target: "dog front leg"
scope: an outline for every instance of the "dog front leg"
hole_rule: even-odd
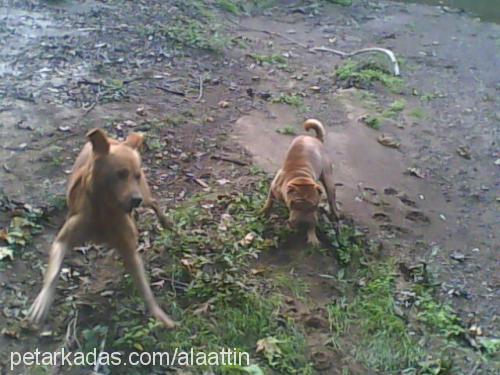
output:
[[[140,181],[140,187],[141,193],[143,197],[143,206],[151,208],[155,213],[163,228],[167,229],[173,229],[174,227],[173,223],[168,219],[162,211],[157,201],[153,197],[146,179],[143,172]]]
[[[315,247],[319,246],[320,244],[320,242],[318,238],[317,239],[316,228],[315,226],[310,226],[307,230],[307,243]]]
[[[165,214],[162,212],[160,207],[157,201],[149,196],[149,199],[145,199],[144,202],[144,206],[153,209],[160,223],[164,229],[168,229],[173,230],[174,226],[173,222],[167,218]]]
[[[264,216],[268,216],[273,206],[274,201],[275,197],[273,191],[275,191],[278,181],[281,176],[282,171],[280,168],[276,174],[271,184],[266,200],[264,207],[260,210],[260,214],[263,214]]]
[[[46,316],[52,303],[59,274],[66,251],[80,243],[82,239],[81,232],[81,224],[79,216],[73,216],[67,220],[61,229],[52,245],[50,250],[48,266],[44,276],[44,281],[42,289],[29,309],[28,318],[32,323],[40,323]]]
[[[267,217],[269,214],[271,209],[272,209],[274,201],[274,197],[272,192],[272,188],[270,188],[269,193],[268,193],[264,207],[260,210],[260,214],[261,214]]]
[[[120,254],[124,263],[126,270],[132,275],[134,282],[145,302],[150,314],[163,323],[168,328],[174,328],[176,324],[161,308],[157,303],[147,280],[143,263],[141,258],[136,250],[136,244],[134,240],[118,243],[116,247]]]

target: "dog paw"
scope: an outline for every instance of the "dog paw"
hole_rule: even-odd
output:
[[[28,312],[28,320],[34,324],[38,324],[42,322],[46,316],[48,312],[51,303],[52,297],[52,293],[47,290],[42,290],[36,298],[30,308]]]
[[[307,237],[307,244],[308,244],[314,247],[318,247],[320,246],[320,242],[315,233],[313,234],[308,234]]]
[[[261,216],[267,217],[265,218],[269,217],[270,211],[270,209],[266,207],[263,208],[258,211],[258,214]]]
[[[167,329],[172,329],[177,327],[179,323],[177,323],[170,318],[159,306],[157,306],[152,309],[151,314],[155,318],[159,321],[162,322]]]

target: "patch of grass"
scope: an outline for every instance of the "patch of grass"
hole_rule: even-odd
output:
[[[428,94],[423,94],[420,96],[420,100],[422,101],[429,102],[437,98],[438,96],[437,94],[431,93],[426,93]]]
[[[304,106],[304,102],[303,98],[304,97],[299,94],[280,94],[279,96],[272,99],[273,104],[274,103],[280,103],[290,105],[299,108],[303,108]]]
[[[465,331],[461,325],[458,317],[450,306],[434,299],[427,290],[423,290],[420,294],[417,300],[416,304],[418,311],[417,319],[421,321],[431,328],[436,333],[442,335],[447,338],[455,338],[463,334]]]
[[[387,109],[383,112],[383,116],[391,118],[397,118],[398,115],[405,109],[406,105],[406,100],[402,99],[398,99],[391,103],[388,109]]]
[[[268,55],[258,54],[252,53],[254,54],[249,54],[249,55],[257,64],[262,65],[266,63],[269,64],[286,64],[287,60],[285,57],[279,54],[274,54]]]
[[[57,210],[63,210],[66,206],[66,197],[67,196],[63,195],[50,194],[47,198],[47,206],[55,208]]]
[[[374,116],[370,115],[371,116],[366,117],[363,121],[367,126],[375,130],[380,130],[381,126],[381,120],[378,116]]]
[[[325,0],[328,2],[344,6],[351,6],[352,4],[352,0]]]
[[[240,6],[240,5],[233,1],[229,0],[217,0],[216,5],[217,3],[217,6],[221,8],[221,9],[236,15],[240,15],[242,10]]]
[[[160,138],[152,135],[149,135],[146,140],[147,149],[153,152],[156,152],[162,149],[163,146]]]
[[[335,253],[340,264],[344,266],[351,264],[354,260],[358,260],[362,254],[362,247],[361,240],[362,234],[354,228],[350,226],[342,226],[340,229],[340,234],[338,238],[330,222],[328,222],[321,220],[319,224],[321,232],[325,235],[328,242],[330,244],[335,248]]]
[[[42,210],[25,205],[22,211],[12,218],[8,227],[4,229],[0,230],[0,261],[6,260],[8,259],[13,260],[16,253],[22,250],[33,241],[33,236],[41,232],[42,228],[40,224],[43,216]],[[1,244],[5,242],[5,246]]]
[[[155,321],[144,322],[144,315],[136,307],[142,305],[140,297],[130,297],[118,313],[115,324],[110,328],[108,336],[111,348],[126,351],[160,351],[173,352],[175,348],[207,352],[230,348],[239,352],[249,353],[252,365],[265,373],[312,374],[312,368],[307,356],[307,345],[303,333],[293,322],[280,316],[280,307],[283,303],[278,284],[270,285],[251,273],[251,263],[258,253],[275,246],[281,237],[286,234],[286,226],[275,227],[258,213],[265,200],[268,187],[267,181],[252,183],[251,194],[236,193],[225,195],[208,194],[195,196],[189,201],[169,212],[175,224],[175,232],[163,231],[155,244],[156,249],[168,248],[172,261],[164,262],[163,271],[182,288],[176,290],[177,298],[164,297],[171,315],[182,324],[176,329],[169,331],[164,329]],[[244,373],[239,368],[201,366],[190,370],[196,373],[211,371],[220,374]],[[305,293],[308,285],[294,282],[291,292],[298,295]],[[266,346],[256,354],[257,342],[272,343],[272,349]],[[139,370],[148,374],[148,368]],[[166,289],[161,295],[167,295]]]
[[[221,52],[229,41],[224,37],[219,28],[218,24],[212,22],[211,24],[202,22],[200,20],[183,15],[178,15],[168,25],[163,28],[162,32],[177,45],[181,46],[201,49],[214,52]]]
[[[277,129],[276,132],[283,135],[288,135],[293,136],[297,134],[297,133],[294,127],[292,126],[285,126],[285,127]]]
[[[417,119],[423,119],[427,116],[426,115],[425,111],[421,108],[413,108],[409,113],[409,115]]]
[[[400,77],[395,77],[383,64],[375,60],[362,63],[356,63],[352,61],[348,61],[343,65],[338,68],[335,74],[338,81],[345,87],[369,88],[376,82],[378,82],[393,92],[401,92],[403,86],[403,82]]]
[[[279,288],[283,290],[287,290],[292,293],[293,296],[300,299],[305,299],[310,289],[309,284],[305,281],[297,277],[292,277],[291,275],[280,273],[274,277],[274,281]]]
[[[276,0],[217,0],[216,5],[221,9],[228,12],[236,15],[247,14],[251,14],[254,12],[263,10],[268,8],[272,6],[276,3]]]
[[[395,268],[393,262],[380,262],[360,271],[355,279],[366,280],[360,287],[354,300],[350,303],[333,304],[328,306],[329,317],[333,338],[332,342],[338,347],[343,347],[345,337],[353,336],[357,338],[353,350],[357,359],[366,364],[370,369],[386,373],[401,371],[417,363],[422,356],[422,350],[409,334],[405,323],[394,311]]]

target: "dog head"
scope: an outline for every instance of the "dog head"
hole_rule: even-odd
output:
[[[129,213],[142,203],[143,197],[141,190],[141,179],[144,179],[141,164],[141,159],[139,153],[143,140],[143,135],[136,133],[132,133],[127,137],[125,141],[121,142],[108,138],[102,130],[95,129],[86,134],[92,146],[93,160],[91,177],[92,181],[92,191],[100,201],[104,203],[108,206],[112,206]]]
[[[292,228],[296,228],[300,226],[313,226],[316,222],[316,213],[322,191],[320,185],[313,180],[308,178],[295,178],[287,183],[286,188],[285,201],[290,213],[289,219],[289,223]]]

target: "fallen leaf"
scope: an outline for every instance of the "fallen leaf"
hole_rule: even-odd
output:
[[[218,184],[222,186],[227,184],[228,183],[232,182],[231,181],[227,179],[220,179],[216,181],[218,182]]]
[[[161,280],[151,283],[151,285],[159,288],[160,289],[164,287],[165,281],[166,280]]]
[[[400,146],[400,142],[394,139],[393,137],[382,134],[377,139],[378,142],[383,145],[387,147],[395,148],[399,148]]]
[[[265,267],[257,267],[259,268],[254,268],[250,269],[250,273],[253,275],[260,275],[265,273],[266,269]]]
[[[3,260],[7,258],[10,258],[10,260],[14,260],[13,254],[13,250],[7,247],[0,247],[0,260]]]
[[[0,229],[0,240],[6,241],[8,237],[8,234],[6,229],[2,229],[1,231]]]
[[[253,365],[242,367],[238,367],[238,371],[240,371],[250,375],[264,375],[264,371],[256,364],[251,364]]]
[[[425,176],[422,171],[418,168],[414,167],[411,167],[407,168],[407,173],[416,177],[421,178],[425,178]]]
[[[195,270],[194,264],[195,264],[193,259],[189,258],[185,258],[181,259],[181,264],[182,264],[187,268],[190,273],[193,273]]]
[[[136,114],[140,116],[146,116],[146,112],[144,107],[141,106],[136,109]]]
[[[220,108],[225,108],[229,107],[229,104],[231,104],[227,101],[222,100],[222,101],[219,102],[218,105]]]
[[[207,184],[202,180],[198,178],[194,178],[194,181],[201,186],[206,189],[209,188],[209,185]]]
[[[7,337],[15,339],[19,339],[19,334],[17,331],[4,328],[3,328],[1,332],[1,334]]]
[[[471,158],[470,150],[468,146],[462,146],[458,147],[456,151],[457,151],[458,155],[459,155],[465,158],[466,159],[470,160]]]
[[[451,258],[457,261],[461,262],[465,261],[465,255],[458,251],[456,251],[450,254],[450,258]]]
[[[277,358],[281,357],[282,352],[278,344],[284,342],[274,337],[268,337],[263,339],[258,340],[256,346],[256,353],[262,353],[269,363],[273,364]]]
[[[243,246],[247,246],[251,244],[252,243],[256,236],[256,234],[252,232],[249,232],[240,242],[240,244]]]
[[[211,309],[211,306],[209,302],[205,302],[207,303],[204,303],[199,307],[192,312],[196,315],[204,315],[204,316],[208,315]]]

